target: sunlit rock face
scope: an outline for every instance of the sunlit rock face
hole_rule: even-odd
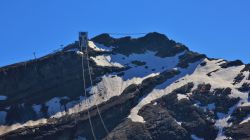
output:
[[[70,140],[75,139],[80,140],[85,139],[90,140],[94,139],[88,120],[88,109],[93,126],[96,139],[112,140],[116,139],[129,140],[163,140],[167,139],[176,140],[203,139],[207,140],[216,139],[250,139],[250,105],[249,101],[250,85],[250,67],[238,60],[234,61],[207,58],[205,55],[190,51],[185,45],[174,41],[159,33],[154,32],[138,38],[127,37],[119,38],[112,37],[108,34],[102,34],[88,40],[88,58],[85,50],[81,51],[77,42],[70,44],[61,50],[37,59],[11,65],[0,68],[0,139],[63,139]],[[104,130],[103,121],[108,132]]]

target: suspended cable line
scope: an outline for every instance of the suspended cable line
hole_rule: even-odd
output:
[[[81,57],[82,55],[81,59],[82,73],[84,88],[84,94],[86,98],[87,96],[86,87],[85,76],[84,70],[85,72],[84,65],[84,57],[82,54]],[[89,108],[87,108],[88,118],[91,130],[92,135],[94,139],[95,140],[96,140],[96,137],[94,132],[93,125],[91,120]],[[81,49],[81,52],[83,52],[83,47],[81,43],[79,41],[79,45]]]
[[[88,49],[88,43],[86,46],[86,52],[87,64],[88,70],[90,81],[91,89],[93,86],[93,82],[91,74],[89,62]],[[95,103],[95,105],[97,109],[98,114],[100,118],[102,124],[105,130],[107,135],[109,134],[109,131],[106,126],[102,116],[99,109],[98,105]]]

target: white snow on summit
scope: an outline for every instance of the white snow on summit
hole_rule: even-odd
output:
[[[88,41],[88,46],[95,51],[100,52],[107,52],[112,51],[112,48],[114,47],[108,47],[101,44],[96,43],[92,41]]]

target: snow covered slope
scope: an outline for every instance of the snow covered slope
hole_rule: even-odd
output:
[[[215,126],[219,128],[219,131],[217,139],[221,139],[226,138],[223,134],[222,128],[232,126],[228,121],[230,119],[231,115],[235,109],[243,104],[248,103],[248,92],[242,92],[238,90],[243,85],[241,84],[250,82],[244,78],[240,83],[234,84],[233,85],[235,78],[245,66],[244,65],[238,66],[229,67],[224,69],[220,67],[220,64],[226,62],[219,59],[217,60],[211,60],[205,59],[203,63],[207,64],[204,66],[198,66],[192,74],[181,77],[178,82],[174,82],[170,84],[168,81],[166,81],[168,84],[163,83],[164,86],[160,85],[161,87],[160,89],[156,88],[138,103],[138,105],[131,110],[129,117],[132,121],[139,122],[144,122],[143,118],[138,115],[139,110],[144,106],[152,102],[157,99],[161,98],[161,97],[170,93],[174,90],[183,86],[190,82],[194,83],[193,89],[196,89],[200,85],[204,83],[210,84],[212,88],[209,90],[212,90],[220,88],[224,89],[231,88],[232,92],[228,97],[235,98],[240,98],[240,101],[234,106],[226,113],[218,116],[218,118],[216,121]],[[184,98],[186,99],[193,94],[191,89],[191,93],[184,95],[178,96],[179,100]],[[244,76],[246,77],[250,74],[247,71]],[[208,74],[213,71],[210,77]],[[243,121],[244,123],[247,119]]]

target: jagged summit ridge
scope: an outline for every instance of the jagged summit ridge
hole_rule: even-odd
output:
[[[91,39],[93,41],[97,43],[102,44],[106,46],[113,46],[114,48],[114,52],[120,53],[126,55],[128,55],[132,53],[143,53],[148,50],[151,51],[157,52],[156,56],[157,55],[163,57],[172,56],[176,54],[185,50],[189,51],[187,50],[189,49],[185,46],[172,40],[169,40],[165,35],[158,33],[154,32],[146,35],[142,37],[137,38],[125,37],[119,38],[117,39],[112,37],[107,34],[102,34]]]

